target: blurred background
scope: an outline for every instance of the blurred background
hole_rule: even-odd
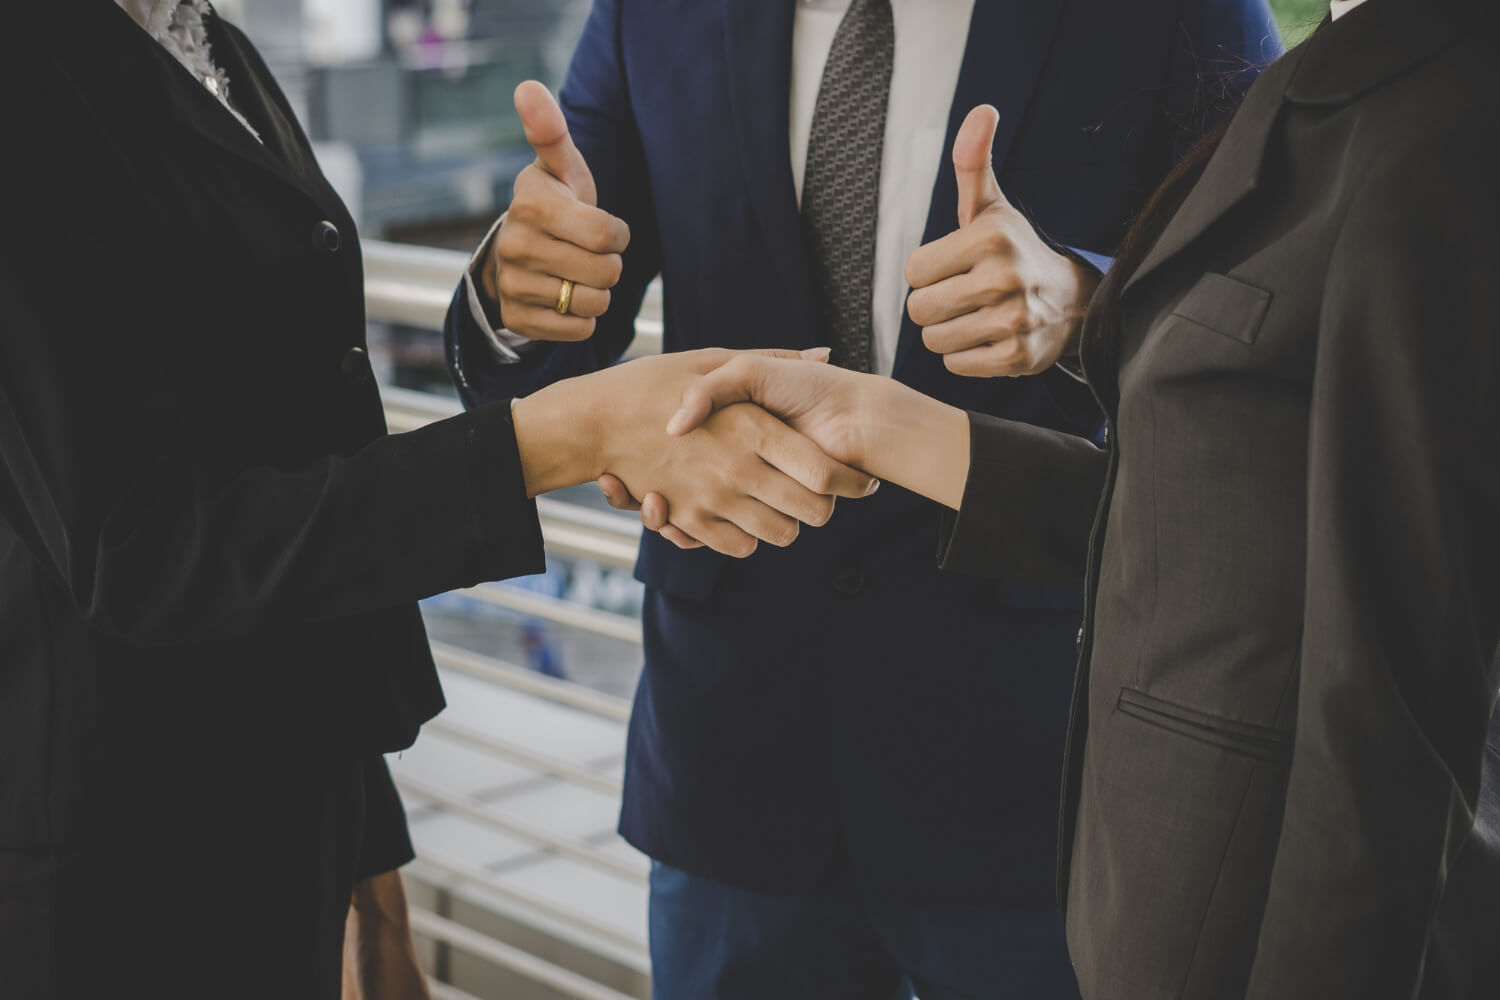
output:
[[[450,706],[411,749],[389,760],[407,806],[419,859],[406,870],[420,950],[438,999],[613,1000],[651,995],[645,937],[647,862],[615,834],[629,705],[641,667],[640,588],[630,572],[640,532],[635,518],[610,511],[592,486],[546,497],[538,504],[550,556],[546,574],[433,598],[423,608]],[[359,223],[365,257],[371,359],[381,380],[392,431],[408,430],[458,411],[443,360],[440,330],[446,307],[468,255],[510,200],[513,179],[532,158],[510,98],[517,83],[531,77],[558,88],[592,0],[216,0],[221,14],[243,27],[261,49],[314,140],[321,164]],[[1324,0],[1273,0],[1288,46],[1301,40],[1327,10]],[[660,290],[647,296],[633,351],[648,353],[660,347]]]

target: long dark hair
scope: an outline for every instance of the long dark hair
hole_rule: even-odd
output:
[[[1095,320],[1091,325],[1093,343],[1090,348],[1113,369],[1115,365],[1121,322],[1121,297],[1124,287],[1139,268],[1200,179],[1228,131],[1235,108],[1228,108],[1216,126],[1194,145],[1151,196],[1128,230],[1117,252],[1114,265],[1094,304]]]

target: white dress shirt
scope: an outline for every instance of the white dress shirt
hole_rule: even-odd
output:
[[[1331,14],[1335,21],[1366,1],[1364,0],[1332,0],[1331,5]]]
[[[895,48],[882,163],[873,281],[873,370],[889,376],[893,368],[909,288],[904,275],[907,258],[921,245],[939,169],[952,161],[944,148],[948,120],[966,47],[974,0],[890,0],[894,19]],[[836,32],[852,0],[798,0],[794,22],[789,133],[793,178],[800,205],[814,111],[823,74]]]
[[[938,170],[951,162],[944,147],[949,115],[967,42],[974,0],[891,0],[894,21],[895,47],[883,156],[873,284],[874,370],[888,376],[893,368],[908,288],[904,274],[907,257],[921,245]],[[791,167],[800,204],[813,116],[825,66],[837,29],[852,0],[798,0],[794,24],[789,116]],[[473,273],[491,238],[487,236],[464,278],[471,312],[502,360],[514,361],[529,342],[510,331],[492,329],[481,305]]]

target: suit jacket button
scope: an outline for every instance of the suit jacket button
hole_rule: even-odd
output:
[[[867,576],[863,571],[852,568],[842,569],[835,577],[832,590],[841,596],[851,598],[856,596],[864,590],[868,580]]]
[[[342,247],[342,237],[340,231],[332,222],[325,220],[318,223],[313,234],[314,245],[330,254],[336,254]]]
[[[1084,642],[1085,634],[1085,627],[1081,624],[1076,634],[1075,645],[1076,650],[1081,653]]]
[[[340,373],[349,382],[353,384],[362,384],[370,379],[372,372],[367,353],[362,347],[351,347],[343,356],[340,362]]]

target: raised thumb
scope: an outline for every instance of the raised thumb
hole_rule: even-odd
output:
[[[1006,203],[993,169],[993,147],[1000,118],[999,112],[991,105],[981,105],[971,110],[960,128],[954,141],[953,160],[957,181],[959,226],[964,227],[993,205]]]
[[[515,92],[514,101],[527,140],[534,150],[541,167],[568,187],[579,200],[590,205],[597,205],[597,193],[593,177],[585,161],[571,139],[566,120],[557,102],[545,86],[536,81],[530,80],[520,83]]]

